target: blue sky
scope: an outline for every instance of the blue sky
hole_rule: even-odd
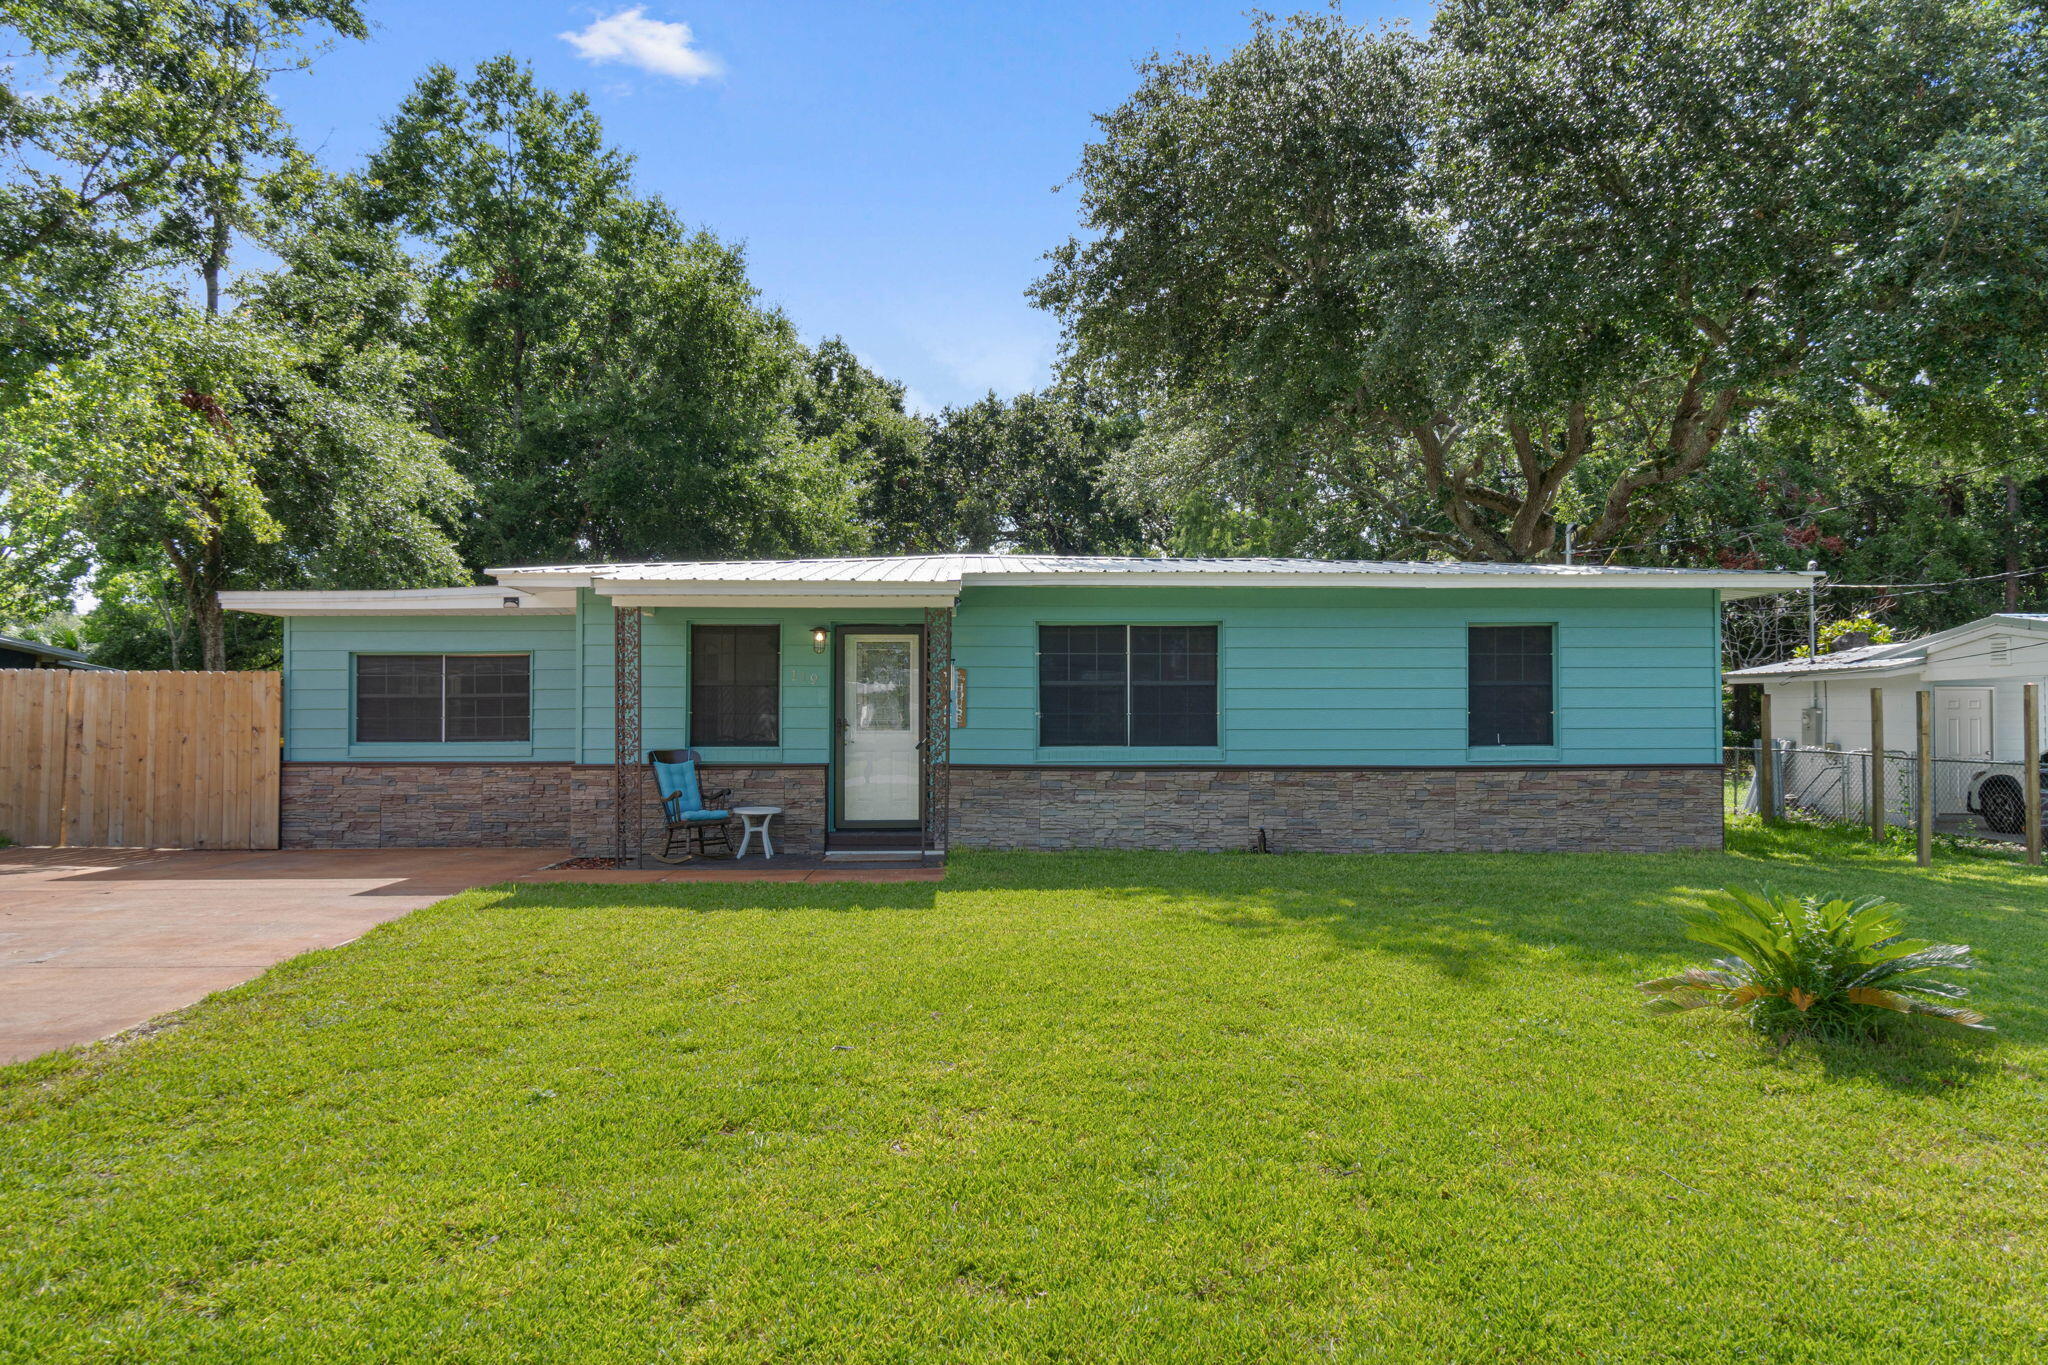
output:
[[[746,246],[754,282],[811,340],[840,333],[870,365],[908,385],[914,402],[929,409],[1043,384],[1057,347],[1057,324],[1023,299],[1045,253],[1075,229],[1074,191],[1052,192],[1073,171],[1093,113],[1115,107],[1136,84],[1131,64],[1153,49],[1230,49],[1249,29],[1242,3],[1133,2],[911,3],[561,3],[543,0],[364,0],[375,30],[368,44],[340,44],[306,73],[280,78],[276,92],[304,142],[337,169],[357,166],[418,73],[435,60],[463,69],[503,51],[529,61],[545,84],[587,91],[611,141],[637,156],[640,189],[661,194],[691,223]],[[1424,15],[1423,5],[1347,6],[1352,19]]]

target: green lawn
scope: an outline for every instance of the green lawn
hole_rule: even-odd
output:
[[[1170,855],[961,856],[943,886],[534,887],[469,893],[215,998],[143,1041],[0,1071],[0,1359],[19,1360],[1629,1361],[1934,1362],[2041,1359],[2048,1336],[2048,877],[1999,860],[1952,857],[1927,873],[1840,835],[1744,832],[1730,855],[1294,857]],[[1786,887],[1885,893],[1907,904],[1915,930],[1979,946],[1978,998],[1999,1035],[1777,1053],[1719,1017],[1646,1015],[1630,983],[1689,958],[1670,912],[1718,883],[1770,881]]]

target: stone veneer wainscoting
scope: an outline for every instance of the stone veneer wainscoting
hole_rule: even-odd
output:
[[[737,766],[707,764],[700,768],[700,783],[707,792],[730,786],[732,804],[781,806],[783,813],[774,819],[772,830],[777,852],[810,857],[823,852],[826,808],[826,769],[824,765],[771,765]],[[573,769],[569,844],[577,855],[611,856],[615,839],[611,800],[615,771],[610,765],[577,766]],[[665,821],[651,770],[644,764],[639,767],[644,818],[641,847],[645,856],[659,855],[666,842]],[[739,840],[738,824],[734,825],[734,840]]]
[[[1655,852],[1722,847],[1721,771],[1717,766],[1397,769],[993,767],[955,765],[951,770],[951,844],[958,848],[1244,850],[1263,827],[1274,852],[1519,851]],[[611,766],[560,763],[287,763],[283,766],[281,839],[283,848],[568,846],[576,855],[612,855]],[[774,828],[779,852],[811,856],[823,851],[827,769],[822,765],[716,765],[701,770],[706,788],[733,787],[735,803],[783,806]],[[659,853],[665,836],[651,773],[640,767],[644,852]]]
[[[550,847],[570,842],[570,765],[558,762],[342,762],[287,762],[282,765],[280,791],[280,846],[287,849],[417,847]]]
[[[952,847],[1003,849],[1162,849],[1240,851],[1251,847],[1262,827],[1273,852],[1520,851],[1658,852],[1723,847],[1722,772],[1718,766],[1391,769],[994,767],[954,765],[950,773]]]
[[[569,847],[576,855],[613,855],[612,766],[557,762],[287,762],[282,766],[280,843],[286,848],[474,847]],[[824,765],[706,766],[700,772],[705,788],[733,787],[735,803],[783,806],[774,828],[778,852],[813,854],[822,851],[825,810]],[[664,842],[662,813],[650,771],[642,764],[643,850],[658,854]]]

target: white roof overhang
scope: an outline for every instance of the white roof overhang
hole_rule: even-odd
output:
[[[1087,585],[1112,587],[1291,588],[1361,587],[1442,590],[1546,589],[1709,590],[1728,600],[1805,589],[1814,576],[1808,573],[1663,569],[1597,565],[1520,565],[1254,559],[1161,559],[1004,555],[938,555],[775,561],[639,563],[514,567],[487,570],[498,586],[382,591],[223,592],[222,604],[234,610],[281,616],[562,614],[574,611],[578,591],[589,590],[624,607],[737,607],[859,610],[950,606],[965,586]]]
[[[1691,574],[1679,571],[1670,576],[1608,572],[1577,575],[1558,573],[1505,574],[1407,573],[1382,571],[1342,572],[1122,572],[1111,570],[1083,574],[1011,572],[962,575],[967,585],[1035,586],[1080,583],[1096,586],[1139,585],[1215,587],[1323,587],[1343,586],[1466,590],[1588,588],[1611,589],[1713,589],[1729,600],[1804,589],[1810,585],[1807,574]]]
[[[537,592],[502,586],[411,590],[364,590],[224,591],[219,594],[223,607],[231,610],[282,617],[389,615],[459,616],[570,615],[577,609],[573,589]]]

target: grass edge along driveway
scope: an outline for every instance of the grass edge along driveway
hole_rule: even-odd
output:
[[[0,1358],[50,1360],[1701,1360],[2021,1360],[2048,1353],[2048,919],[2043,874],[1987,857],[1947,860],[1928,872],[1834,832],[1747,830],[1727,854],[1332,858],[1141,854],[957,856],[945,884],[498,888],[464,894],[208,1000],[144,1039],[0,1069]],[[1919,934],[1978,946],[1977,1001],[2002,1029],[1988,1041],[1939,1032],[1878,1048],[1770,1047],[1718,1018],[1647,1016],[1630,983],[1693,957],[1670,913],[1717,884],[1892,895]]]

